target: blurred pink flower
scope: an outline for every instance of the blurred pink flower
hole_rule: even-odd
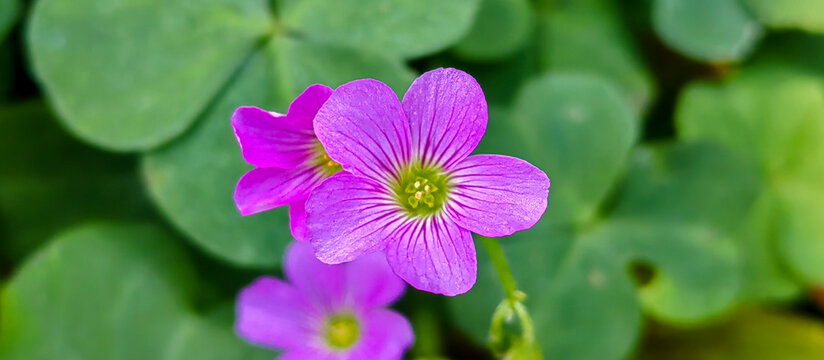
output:
[[[284,351],[278,360],[400,360],[414,341],[414,334],[408,320],[398,313],[384,308],[402,296],[406,285],[390,269],[382,254],[372,254],[346,264],[336,265],[323,264],[316,259],[309,244],[295,242],[287,251],[284,270],[288,282],[269,277],[262,277],[241,291],[237,304],[236,329],[240,336],[252,343]]]

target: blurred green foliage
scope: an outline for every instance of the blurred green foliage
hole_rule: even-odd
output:
[[[152,226],[123,223],[100,223],[77,226],[58,236],[47,246],[37,252],[30,262],[20,269],[12,282],[7,285],[2,295],[2,322],[3,336],[0,340],[0,351],[4,359],[191,359],[231,359],[248,358],[253,351],[234,336],[227,326],[193,314],[185,300],[192,297],[196,288],[192,268],[172,237]],[[270,358],[271,354],[259,354],[258,359]]]
[[[525,301],[543,358],[572,360],[649,359],[821,359],[824,355],[822,313],[807,295],[824,284],[824,21],[822,0],[383,0],[190,0],[0,0],[0,359],[267,359],[274,355],[243,343],[233,335],[231,307],[236,291],[256,275],[278,271],[285,246],[291,241],[285,208],[241,218],[231,198],[236,181],[250,166],[243,161],[228,120],[236,106],[253,105],[281,112],[310,83],[336,86],[359,77],[381,79],[402,95],[417,73],[443,65],[466,70],[480,81],[490,105],[490,124],[478,152],[520,156],[546,171],[552,180],[548,212],[534,228],[500,240]],[[399,307],[419,325],[414,356],[488,359],[489,322],[504,293],[487,254],[479,247],[479,281],[471,292],[451,299],[413,292]]]
[[[0,42],[3,41],[18,15],[19,9],[19,5],[18,0],[0,0]]]

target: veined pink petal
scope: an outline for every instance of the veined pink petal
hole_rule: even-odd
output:
[[[346,264],[348,293],[355,307],[364,310],[387,306],[398,300],[404,293],[406,286],[405,282],[396,275],[387,262],[385,253],[377,252],[368,254]]]
[[[399,227],[402,222],[407,220],[396,201],[389,196],[384,186],[369,179],[342,172],[327,179],[312,191],[306,205],[309,240],[314,247],[317,258],[323,262],[333,264],[351,261],[362,255],[381,250],[385,247],[385,240]]]
[[[364,176],[382,183],[399,168],[410,161],[411,150],[409,126],[400,103],[395,94],[387,85],[373,79],[365,79],[351,82],[338,87],[318,113],[314,122],[316,135],[331,158],[342,165],[344,170],[359,176]]]
[[[306,88],[303,93],[298,96],[290,105],[287,113],[288,121],[293,128],[297,129],[313,131],[313,120],[318,111],[331,95],[333,91],[330,87],[320,84],[315,84]]]
[[[416,219],[403,225],[401,229],[395,231],[386,248],[387,261],[397,274],[412,286],[420,290],[451,296],[465,293],[475,284],[477,273],[477,262],[474,244],[470,232],[458,226],[448,216],[440,215]]]
[[[368,314],[364,320],[362,337],[354,348],[344,359],[349,360],[401,360],[407,349],[411,347],[414,342],[414,334],[411,325],[407,319],[394,311],[382,309],[376,309]]]
[[[317,144],[311,129],[304,129],[296,128],[287,120],[287,116],[277,115],[255,107],[240,107],[234,112],[231,122],[244,158],[250,164],[263,168],[270,167],[293,168],[304,163],[313,156],[313,151]]]
[[[306,223],[306,213],[305,209],[306,200],[290,204],[289,209],[290,227],[291,233],[296,240],[302,242],[308,242],[308,239]]]
[[[346,299],[346,270],[345,265],[328,265],[316,260],[311,244],[295,242],[288,247],[285,258],[284,271],[287,278],[300,292],[314,308],[320,310],[320,315],[324,315],[341,309]]]
[[[255,344],[282,349],[301,345],[314,339],[316,330],[312,328],[314,324],[308,312],[308,307],[303,296],[291,285],[270,277],[261,277],[241,291],[238,298],[236,312],[236,330],[241,337]]]
[[[413,156],[419,157],[424,165],[434,165],[448,169],[469,155],[476,147],[485,133],[488,119],[487,104],[481,87],[473,77],[462,71],[451,68],[440,68],[425,73],[416,79],[403,97],[403,108],[410,125],[413,150]]]
[[[286,205],[303,201],[312,189],[323,180],[324,176],[312,167],[306,166],[294,169],[268,168],[253,169],[246,173],[239,181],[235,190],[234,199],[237,206],[242,215],[249,215]]]
[[[451,174],[451,184],[449,199],[447,203],[447,213],[460,226],[478,234],[491,237],[506,236],[518,231],[530,228],[541,218],[547,207],[547,200],[550,181],[544,172],[525,161],[517,158],[499,155],[475,155],[469,157],[454,167]]]

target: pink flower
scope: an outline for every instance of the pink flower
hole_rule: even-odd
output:
[[[241,291],[237,304],[236,331],[246,340],[255,344],[285,351],[278,360],[399,360],[415,340],[410,323],[401,315],[385,308],[403,295],[405,284],[390,270],[382,254],[373,254],[343,265],[326,265],[315,259],[310,244],[294,243],[287,251],[284,270],[289,283],[270,277],[262,277]]]
[[[286,115],[273,113],[254,107],[239,107],[232,116],[232,124],[245,160],[256,167],[241,178],[237,185],[234,197],[236,204],[242,215],[248,215],[286,205],[290,205],[290,225],[294,238],[303,241],[306,233],[304,204],[311,190],[326,178],[339,171],[342,168],[328,157],[313,131],[313,120],[318,110],[332,93],[332,89],[323,85],[312,85],[293,101]]]
[[[308,235],[319,260],[332,264],[347,262],[373,252],[385,250],[388,262],[397,275],[418,289],[448,295],[464,293],[475,284],[477,270],[476,255],[471,232],[490,237],[504,236],[532,227],[545,212],[550,181],[544,172],[521,159],[496,155],[469,155],[481,140],[487,125],[487,105],[481,87],[470,75],[455,69],[438,69],[424,74],[411,85],[401,102],[387,85],[371,79],[353,81],[339,87],[319,110],[314,121],[315,133],[330,157],[346,170],[329,178],[313,190],[306,204]]]

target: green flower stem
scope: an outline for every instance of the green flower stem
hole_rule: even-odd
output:
[[[430,294],[412,292],[405,298],[405,302],[413,305],[409,318],[415,331],[415,342],[410,352],[412,358],[420,360],[431,360],[440,359],[443,352],[443,338],[442,325],[439,320],[443,317],[438,312],[440,299]]]
[[[414,346],[414,354],[425,357],[437,357],[442,354],[441,343],[443,335],[439,324],[437,314],[430,309],[426,308],[421,308],[414,313],[412,319],[413,326],[416,331],[416,342]]]
[[[507,298],[512,301],[518,301],[523,299],[523,293],[518,290],[514,277],[512,275],[511,270],[506,259],[502,248],[496,239],[493,238],[481,237],[482,242],[486,248],[503,287]]]

